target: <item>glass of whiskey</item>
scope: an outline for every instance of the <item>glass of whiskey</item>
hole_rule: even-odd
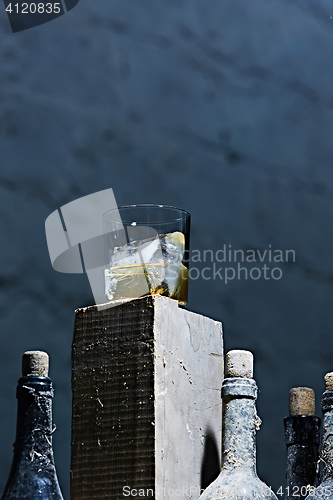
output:
[[[105,256],[107,264],[105,268],[105,289],[106,301],[115,303],[134,298],[138,298],[147,295],[163,295],[178,301],[179,306],[186,308],[188,296],[189,246],[190,214],[185,210],[169,206],[145,204],[124,206],[107,212],[103,215],[103,225]]]

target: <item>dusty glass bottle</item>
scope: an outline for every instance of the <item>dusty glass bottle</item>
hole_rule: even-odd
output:
[[[326,374],[324,378],[325,382],[325,392],[323,393],[321,405],[323,416],[323,426],[320,457],[323,464],[323,470],[320,484],[311,494],[307,496],[307,500],[333,500],[333,372],[331,372]]]
[[[222,427],[222,464],[221,471],[217,479],[207,487],[200,497],[200,500],[242,500],[253,499],[262,500],[266,499],[277,500],[276,496],[268,486],[258,478],[256,467],[256,432],[259,428],[261,422],[256,412],[257,385],[253,378],[253,356],[250,351],[234,350],[228,353],[226,359],[226,376],[222,385],[223,414]]]
[[[53,455],[52,442],[53,425],[52,420],[52,403],[53,393],[52,382],[48,375],[48,355],[41,351],[29,351],[23,354],[22,363],[22,372],[23,376],[19,379],[17,389],[18,409],[17,418],[16,439],[14,445],[14,455],[10,474],[1,500],[63,500],[57,478]]]
[[[317,468],[319,456],[320,432],[320,428],[321,418],[314,416],[315,408],[315,397],[314,392],[311,388],[303,387],[296,387],[289,391],[289,416],[284,419],[285,434],[287,451],[286,470],[286,481],[285,500],[305,499],[309,492],[310,488],[318,485]]]

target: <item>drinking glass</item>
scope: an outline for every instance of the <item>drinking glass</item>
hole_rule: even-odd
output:
[[[106,212],[103,216],[103,227],[107,265],[105,269],[105,288],[106,300],[114,303],[151,294],[157,294],[167,296],[178,301],[179,305],[186,308],[188,295],[189,247],[190,214],[184,210],[170,206],[145,204],[124,206]]]

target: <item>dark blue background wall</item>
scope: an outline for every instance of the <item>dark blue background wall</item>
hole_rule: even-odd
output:
[[[255,354],[255,376],[261,389],[257,410],[263,421],[258,437],[258,472],[275,490],[284,483],[285,451],[282,419],[287,413],[287,393],[292,386],[307,385],[317,390],[317,414],[325,372],[333,370],[332,302],[333,296],[332,250],[333,246],[332,164],[333,160],[333,6],[325,0],[117,0],[82,0],[71,12],[53,22],[13,35],[4,8],[0,4],[0,256],[0,326],[1,330],[0,439],[0,485],[2,490],[10,468],[16,416],[15,384],[20,374],[20,357],[26,349],[45,349],[51,356],[51,373],[56,389],[54,419],[58,426],[54,441],[58,473],[65,495],[69,498],[70,420],[71,403],[70,376],[70,350],[75,308],[94,303],[86,276],[57,274],[50,265],[43,226],[48,215],[60,206],[82,196],[112,187],[118,204],[161,203],[183,207],[192,213],[192,249],[220,249],[231,243],[233,249],[295,249],[296,262],[280,265],[284,276],[279,280],[197,280],[190,281],[189,309],[224,322],[225,349],[247,348]]]

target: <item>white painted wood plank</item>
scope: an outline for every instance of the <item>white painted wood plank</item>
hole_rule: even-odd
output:
[[[206,317],[178,308],[177,303],[163,297],[156,297],[155,302],[154,332],[156,353],[155,372],[155,424],[156,498],[175,499],[175,497],[196,500],[200,495],[201,470],[207,436],[215,441],[219,457],[221,453],[221,437],[222,415],[221,388],[223,377],[223,349],[222,324]]]

